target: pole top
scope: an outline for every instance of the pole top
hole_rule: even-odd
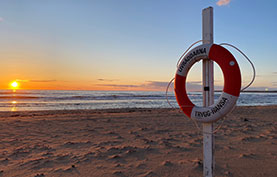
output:
[[[202,10],[202,39],[204,44],[211,43],[213,43],[213,7],[208,7]]]
[[[206,10],[213,10],[213,7],[211,6],[208,7],[203,9],[202,12]]]

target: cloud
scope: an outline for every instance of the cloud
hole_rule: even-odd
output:
[[[150,88],[148,87],[153,88],[166,88],[168,84],[168,82],[156,81],[146,81],[146,83],[141,85],[142,86],[147,87]]]
[[[98,84],[98,86],[111,87],[123,89],[124,88],[136,88],[141,86],[139,85],[135,85],[121,84]]]
[[[0,22],[3,22],[4,20],[1,16],[0,18]]]
[[[147,81],[146,85],[145,83],[144,86],[145,88],[149,88],[157,90],[165,90],[169,82],[150,81]],[[186,87],[187,91],[202,91],[202,81],[189,81],[186,83]],[[214,88],[216,90],[222,90],[223,88],[224,87],[220,86],[215,85]],[[173,90],[174,82],[171,85],[171,90]]]
[[[160,90],[165,90],[166,86],[167,86],[168,82],[152,81],[146,81],[146,83],[140,84],[98,84],[99,86],[110,87],[116,88],[119,89],[129,89],[134,88],[139,89],[143,89]],[[102,80],[101,78],[101,81],[105,81],[107,80]]]
[[[165,91],[169,83],[170,82],[160,81],[146,81],[146,82],[139,84],[98,84],[98,86],[105,87],[110,87],[106,89],[110,89],[111,87],[115,89],[123,89],[146,90],[150,90]],[[202,81],[189,81],[191,82],[187,82],[186,85],[187,91],[202,91]],[[222,90],[223,87],[221,86],[216,86],[215,84],[214,89],[217,90]],[[170,86],[169,91],[173,91],[174,83],[174,81]]]
[[[16,81],[21,82],[29,82],[29,80],[26,80],[16,79]]]
[[[146,81],[145,83],[139,84],[98,84],[98,86],[107,87],[111,87],[119,89],[131,89],[154,90],[165,91],[169,82],[159,81]],[[201,81],[193,81],[187,83],[187,89],[190,91],[201,91],[202,87],[201,85]],[[171,84],[171,89],[172,89],[174,84]]]
[[[219,6],[224,6],[229,4],[231,0],[218,0],[216,4]]]
[[[168,84],[168,82],[154,81],[146,81],[146,83],[140,84],[98,84],[99,86],[110,87],[121,89],[128,89],[132,88],[143,89],[160,90],[165,90]]]
[[[200,81],[189,81],[186,83],[186,87],[188,91],[202,91],[202,82]]]
[[[16,79],[16,81],[21,82],[56,82],[56,80],[28,80]]]
[[[158,90],[165,90],[167,86],[169,83],[169,82],[153,81],[147,81],[146,84],[142,85],[146,88],[148,88]],[[186,83],[187,90],[190,91],[201,91],[202,87],[202,82],[200,81],[190,81]],[[174,84],[174,81],[171,85],[172,88]]]
[[[106,82],[112,82],[117,80],[113,79],[115,80],[112,79],[105,79],[101,78],[96,80]]]
[[[29,82],[56,82],[56,80],[29,80]]]

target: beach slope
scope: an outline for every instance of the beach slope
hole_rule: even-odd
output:
[[[202,176],[202,134],[189,119],[177,109],[119,109],[117,110],[89,110],[6,112],[0,113],[0,135],[1,139],[0,150],[0,176],[28,176],[33,177],[54,176],[93,176],[97,177],[126,176],[138,176],[142,177],[159,176],[166,176],[171,177],[184,176],[191,177]],[[225,120],[221,128],[215,135],[215,157],[216,163],[215,176],[254,177],[260,177],[277,176],[277,106],[254,106],[250,107],[237,107]],[[220,125],[220,121],[215,126]]]

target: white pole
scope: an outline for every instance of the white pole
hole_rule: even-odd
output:
[[[213,171],[215,166],[214,155],[214,137],[212,133],[213,131],[213,124],[211,123],[203,123],[203,176],[206,177],[213,177]],[[203,106],[206,107],[213,104],[214,100],[214,80],[213,63],[211,60],[205,59],[207,60],[203,60],[203,71],[202,75],[203,93]],[[209,7],[202,10],[202,35],[203,43],[205,44],[209,43],[213,43],[213,8]]]

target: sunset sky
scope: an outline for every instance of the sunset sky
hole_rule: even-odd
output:
[[[214,7],[214,29],[215,43],[227,42],[236,46],[246,53],[256,66],[257,78],[251,89],[272,90],[277,90],[277,58],[276,53],[277,10],[277,1],[271,0],[266,1],[254,0],[226,0],[219,2],[215,0],[196,0],[192,1],[178,0],[174,1],[168,0],[58,0],[0,0],[0,53],[1,57],[0,74],[0,89],[8,89],[11,82],[15,80],[19,81],[21,89],[96,90],[164,90],[167,83],[174,77],[176,70],[176,63],[183,52],[194,42],[202,38],[201,15],[202,9],[210,6]],[[231,50],[239,62],[243,76],[243,86],[251,80],[252,73],[250,65],[235,51]],[[189,74],[190,88],[198,88],[201,80],[201,64],[197,64]],[[216,66],[215,75],[215,86],[223,86],[222,72]]]

